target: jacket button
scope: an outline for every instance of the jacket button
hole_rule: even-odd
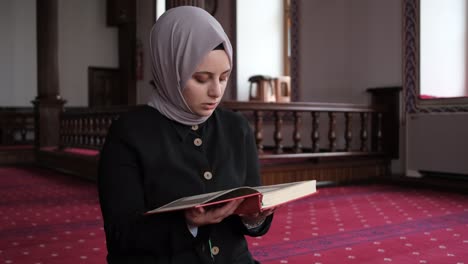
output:
[[[213,175],[212,174],[211,172],[207,171],[205,173],[204,171],[203,177],[207,180],[211,180]]]
[[[194,131],[198,130],[199,126],[198,125],[194,125],[190,128]]]
[[[197,146],[201,146],[202,144],[202,140],[200,138],[196,138],[195,140],[194,138],[194,145]]]
[[[220,250],[219,247],[215,246],[211,248],[211,253],[214,255],[220,254],[219,253]]]

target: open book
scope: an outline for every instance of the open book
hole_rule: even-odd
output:
[[[238,199],[245,199],[238,207],[235,212],[237,214],[248,214],[260,212],[263,210],[271,208],[308,196],[316,192],[316,180],[305,181],[263,186],[253,187],[245,186],[227,190],[185,197],[176,200],[165,205],[145,213],[150,214],[201,207],[209,208],[219,206],[230,201]]]

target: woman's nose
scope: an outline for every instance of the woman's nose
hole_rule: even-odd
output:
[[[218,81],[214,80],[212,85],[211,85],[209,89],[208,94],[211,97],[220,97],[222,93],[222,84]]]

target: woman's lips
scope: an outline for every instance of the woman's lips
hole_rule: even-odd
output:
[[[202,105],[204,109],[211,110],[215,108],[216,108],[216,107],[218,103],[203,103]]]

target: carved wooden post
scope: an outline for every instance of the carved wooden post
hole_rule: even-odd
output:
[[[332,112],[329,112],[329,135],[328,133],[329,141],[329,146],[330,152],[334,152],[336,149],[336,113]]]
[[[59,149],[63,149],[66,143],[66,131],[67,127],[66,126],[66,122],[63,120],[59,120],[59,128],[60,126],[59,135],[59,146],[58,144]]]
[[[381,145],[382,151],[389,155],[393,159],[399,159],[399,152],[400,106],[400,93],[402,89],[401,87],[380,87],[378,88],[372,88],[367,90],[372,96],[372,105],[379,106],[385,105],[386,108],[381,117],[380,123],[380,131],[385,131],[384,135],[380,134],[380,139],[378,139],[379,135],[374,132],[379,130],[376,126],[378,125],[379,121],[374,119],[375,123],[373,121],[372,130],[372,145],[379,144]],[[375,149],[378,149],[377,145]],[[381,143],[377,142],[381,141]]]
[[[376,133],[376,147],[375,151],[380,152],[384,151],[383,150],[383,145],[382,136],[383,138],[382,131],[382,121],[383,117],[382,113],[376,113],[377,117],[376,118],[377,125],[376,123],[376,130],[378,130],[374,133]]]
[[[345,114],[345,146],[346,144],[345,149],[347,152],[351,151],[352,132],[352,125],[351,127],[352,122],[351,113],[347,112]]]
[[[363,112],[363,113],[360,114],[361,120],[361,145],[360,150],[366,152],[368,151],[367,141],[368,139],[368,113]]]
[[[81,117],[77,117],[78,121],[78,128],[76,133],[77,133],[79,140],[77,143],[78,145],[82,145],[84,141],[84,133],[83,128],[84,128],[83,124],[84,122],[82,118]]]
[[[78,133],[77,135],[78,120],[74,119],[70,119],[70,121],[72,125],[70,131],[72,135],[70,145],[75,145],[79,140]]]
[[[59,122],[64,103],[59,94],[58,67],[58,0],[37,0],[36,8],[37,14],[37,43],[38,95],[33,101],[35,112],[35,144],[36,150],[45,146],[58,146],[59,142],[59,130],[60,126]]]
[[[281,143],[283,138],[282,135],[281,130],[282,132],[282,125],[283,121],[282,117],[282,113],[278,111],[276,111],[274,112],[275,120],[275,130],[274,134],[275,148],[275,152],[276,154],[280,154],[283,153],[283,147]]]
[[[255,129],[254,134],[255,132],[255,137],[256,141],[258,154],[262,154],[263,152],[263,143],[262,145],[263,137],[263,112],[261,111],[254,111],[255,123]]]
[[[319,135],[320,137],[319,128],[319,116],[320,116],[319,112],[311,112],[312,118],[312,131],[311,135],[312,145],[312,150],[310,150],[314,153],[319,151]]]
[[[293,139],[294,145],[293,149],[294,153],[301,153],[302,151],[301,137],[300,130],[302,125],[301,114],[300,112],[294,111],[294,124]]]

